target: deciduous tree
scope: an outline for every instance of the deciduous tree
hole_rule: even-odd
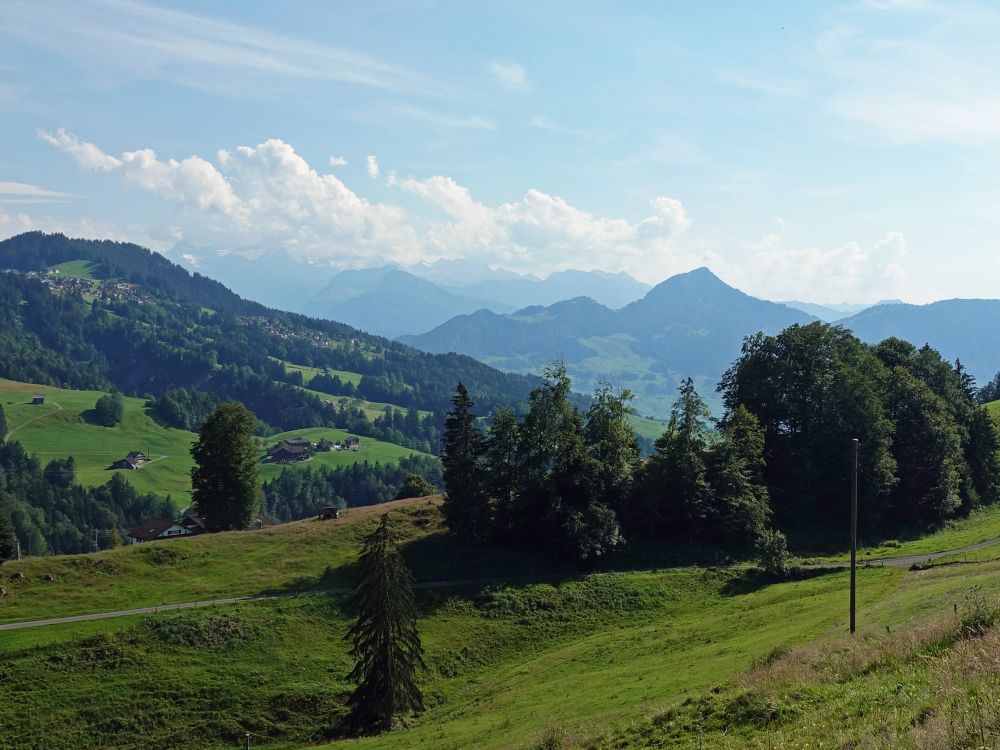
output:
[[[257,472],[257,452],[253,433],[255,422],[255,416],[240,403],[228,402],[218,406],[202,427],[198,439],[190,451],[197,465],[192,470],[192,487],[195,510],[204,520],[209,531],[218,531],[247,528],[260,506],[260,489]]]

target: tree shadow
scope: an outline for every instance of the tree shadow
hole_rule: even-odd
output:
[[[759,591],[772,585],[794,581],[803,581],[843,572],[840,568],[792,568],[784,575],[771,574],[757,568],[749,568],[744,570],[740,576],[734,578],[726,583],[721,590],[722,595],[729,597],[745,595]]]

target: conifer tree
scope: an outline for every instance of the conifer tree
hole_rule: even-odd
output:
[[[396,540],[388,513],[382,515],[378,527],[365,538],[358,563],[359,579],[351,602],[357,613],[357,620],[345,637],[352,645],[351,655],[357,660],[349,678],[358,684],[349,701],[352,723],[357,730],[364,732],[390,731],[395,717],[423,710],[422,695],[416,683],[416,669],[424,666],[422,648],[417,630],[412,588],[413,578],[396,546]]]
[[[12,558],[16,550],[16,539],[9,519],[4,509],[0,507],[0,562]]]
[[[7,431],[7,424],[4,412],[2,406],[0,406],[0,445],[4,442]]]
[[[745,406],[739,405],[727,419],[722,430],[722,439],[716,452],[717,457],[710,467],[709,480],[714,491],[713,524],[727,544],[745,548],[753,544],[768,525],[771,513],[769,493],[764,480],[764,430],[759,421]]]
[[[520,475],[521,428],[514,413],[510,409],[501,408],[496,411],[485,442],[483,466],[485,484],[494,519],[493,527],[498,536],[509,536],[516,525],[516,505],[522,489]]]
[[[469,539],[484,539],[491,524],[488,505],[477,466],[481,449],[481,438],[472,409],[474,403],[464,385],[459,383],[452,401],[453,407],[445,422],[442,456],[443,476],[446,488],[446,497],[442,508],[446,523],[451,530]]]

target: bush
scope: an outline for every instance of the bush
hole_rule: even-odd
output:
[[[758,557],[758,563],[765,572],[771,575],[783,577],[787,574],[790,557],[787,548],[787,539],[782,532],[771,529],[764,529],[759,533],[756,544],[756,549]]]
[[[409,474],[396,493],[393,499],[397,500],[409,498],[420,497],[436,494],[438,490],[422,476],[415,474]]]
[[[962,611],[959,630],[962,637],[975,637],[982,636],[1000,620],[1000,607],[989,600],[980,586],[974,586],[967,592]]]
[[[124,415],[124,400],[120,392],[116,392],[109,395],[105,395],[99,398],[95,405],[96,420],[101,426],[112,427],[120,423]]]

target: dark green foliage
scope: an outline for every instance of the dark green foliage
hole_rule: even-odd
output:
[[[443,468],[443,477],[447,491],[442,510],[448,526],[457,533],[469,539],[482,539],[487,536],[490,520],[486,497],[483,492],[477,465],[481,450],[481,436],[472,409],[474,405],[465,386],[459,383],[452,401],[452,408],[445,422],[441,460]]]
[[[679,397],[672,410],[666,431],[655,443],[655,453],[644,469],[639,492],[638,526],[644,534],[677,541],[692,542],[711,536],[708,520],[713,506],[713,492],[708,480],[705,456],[708,445],[710,411],[696,391],[692,380],[688,378],[679,388]]]
[[[976,395],[977,401],[980,405],[1000,400],[1000,372],[998,372],[989,382],[980,388]]]
[[[19,443],[11,442],[0,446],[0,516],[7,518],[25,553],[32,555],[80,553],[91,550],[91,533],[93,529],[132,528],[148,517],[171,517],[175,511],[170,499],[150,494],[141,495],[117,473],[103,487],[85,488],[73,483],[73,458],[53,460],[43,469],[36,457],[26,454]]]
[[[107,427],[112,427],[120,423],[124,415],[124,400],[120,392],[117,391],[100,397],[95,404],[95,417],[98,424]]]
[[[218,400],[213,395],[199,391],[180,388],[165,391],[159,398],[152,400],[147,404],[160,420],[171,426],[191,431],[198,431],[218,405]]]
[[[7,424],[5,414],[1,404],[0,407],[0,443],[3,442],[7,433]]]
[[[14,555],[16,551],[16,542],[9,518],[7,516],[5,508],[0,507],[0,561],[11,559]]]
[[[976,386],[960,362],[950,365],[934,349],[891,338],[869,348],[843,328],[816,323],[806,326],[794,326],[773,337],[759,335],[747,338],[742,355],[724,377],[720,387],[730,416],[742,404],[757,416],[765,430],[766,478],[779,520],[790,528],[816,528],[818,521],[835,528],[846,528],[849,490],[848,454],[851,438],[860,439],[860,510],[862,527],[887,533],[933,525],[998,498],[998,439],[996,426],[975,402]]]
[[[436,493],[443,489],[440,461],[428,456],[413,455],[402,459],[398,463],[388,464],[361,462],[339,467],[321,466],[312,470],[284,469],[279,476],[263,485],[264,507],[269,517],[284,522],[315,515],[323,507],[333,506],[341,508],[376,504],[392,499],[401,483],[411,474],[420,475],[430,482]]]
[[[425,497],[436,493],[437,489],[423,477],[417,474],[409,474],[392,499],[401,499]]]
[[[358,618],[345,637],[352,645],[351,654],[356,661],[349,678],[358,685],[349,699],[351,724],[360,732],[391,731],[395,717],[423,711],[423,699],[416,682],[416,670],[424,666],[422,649],[417,629],[412,587],[413,577],[396,547],[396,540],[388,514],[383,514],[378,527],[365,538],[358,562],[359,579],[351,602]]]
[[[746,549],[766,530],[771,517],[770,496],[764,480],[764,430],[755,416],[741,404],[729,417],[722,430],[722,435],[709,465],[709,481],[713,489],[714,497],[710,515],[721,539],[731,548]]]
[[[240,404],[229,402],[219,405],[203,426],[198,441],[192,446],[191,453],[196,463],[192,471],[192,491],[195,510],[201,515],[210,531],[217,531],[247,528],[260,506],[260,489],[257,473],[257,451],[253,436],[255,416]]]

